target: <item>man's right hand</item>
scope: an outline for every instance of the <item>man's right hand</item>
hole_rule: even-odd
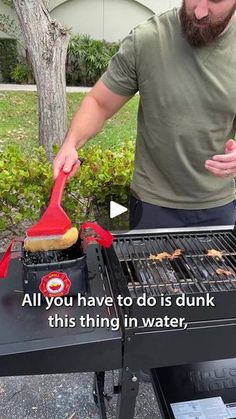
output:
[[[80,165],[79,162],[78,158],[78,154],[75,147],[71,145],[69,145],[65,143],[61,148],[58,153],[54,160],[53,165],[53,173],[54,179],[56,179],[61,169],[66,173],[69,173],[74,165],[76,165],[75,166],[70,176],[72,176]]]

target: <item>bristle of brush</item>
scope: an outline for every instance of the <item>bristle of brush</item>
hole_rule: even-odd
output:
[[[24,240],[24,248],[26,251],[35,252],[42,251],[57,250],[61,250],[69,248],[71,246],[77,242],[79,233],[76,227],[72,227],[63,235],[61,235],[57,237],[50,238],[50,236],[46,237],[45,236],[41,237],[34,238],[28,237]]]

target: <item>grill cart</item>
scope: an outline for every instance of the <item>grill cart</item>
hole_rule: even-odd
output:
[[[163,382],[158,374],[159,368],[204,362],[219,359],[236,358],[236,307],[235,303],[236,277],[236,237],[233,227],[188,229],[145,230],[115,233],[112,247],[105,249],[96,244],[90,245],[87,250],[88,284],[88,296],[112,297],[114,303],[112,307],[103,306],[99,307],[54,307],[50,310],[50,315],[55,315],[76,317],[89,314],[90,318],[105,317],[109,319],[120,318],[120,331],[115,331],[110,328],[85,327],[65,328],[49,328],[47,319],[49,314],[43,307],[21,307],[22,295],[22,278],[23,272],[20,260],[13,260],[8,277],[0,283],[0,367],[1,375],[19,375],[64,372],[95,371],[95,397],[100,408],[101,417],[106,418],[104,398],[104,371],[119,369],[119,382],[114,390],[118,393],[116,419],[130,419],[134,417],[135,400],[138,392],[140,367],[152,370],[153,386],[162,405],[165,399]],[[123,306],[117,303],[120,297],[129,303]],[[162,305],[163,299],[167,302],[171,296],[172,305]],[[146,323],[142,319],[155,319],[154,324]],[[167,418],[171,417],[166,409],[163,414]],[[171,319],[177,319],[176,322],[170,324]],[[142,297],[146,304],[140,304]],[[172,399],[167,399],[167,403],[172,403]],[[184,302],[178,304],[181,297]],[[163,398],[158,395],[162,392]],[[182,318],[183,322],[177,322]]]

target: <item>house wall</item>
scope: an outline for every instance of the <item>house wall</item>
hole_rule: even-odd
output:
[[[181,4],[182,0],[51,0],[49,4],[50,6],[51,16],[59,21],[64,25],[71,29],[72,33],[88,34],[95,39],[105,39],[108,41],[117,41],[122,39],[130,30],[133,27],[155,13],[161,13],[170,8],[177,7]],[[16,19],[14,11],[6,5],[0,0],[0,13],[8,15],[13,19]],[[6,35],[0,31],[0,37],[5,37]]]
[[[132,27],[145,20],[155,13],[161,13],[166,10],[173,7],[177,7],[181,4],[181,0],[55,0],[51,2],[51,15],[58,20],[71,29],[73,33],[80,33],[87,34],[96,39],[105,39],[108,41],[118,41],[128,34]]]
[[[2,2],[2,0],[0,0],[0,14],[2,14],[10,17],[10,19],[17,19],[15,13],[12,8],[11,8]],[[0,38],[9,38],[9,36],[4,33],[5,32],[0,31]]]

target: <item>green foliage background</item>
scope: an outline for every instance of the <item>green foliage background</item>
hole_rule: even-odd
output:
[[[13,78],[11,74],[17,64],[18,56],[17,48],[17,44],[16,40],[12,39],[2,38],[4,39],[0,39],[0,67],[1,75],[3,79],[4,82],[12,82]]]
[[[66,73],[67,85],[77,85],[90,86],[94,85],[106,69],[111,57],[118,51],[119,45],[118,43],[109,43],[103,40],[95,40],[87,35],[75,35],[77,36],[72,36],[69,42],[67,53],[67,58]]]
[[[119,43],[109,43],[103,40],[95,40],[87,35],[75,35],[70,38],[67,52],[66,71],[66,81],[67,85],[72,86],[82,85],[83,86],[93,86],[106,69],[111,57],[118,51]],[[0,39],[0,70],[3,78],[3,82],[14,82],[22,84],[34,83],[33,70],[26,52],[26,48],[17,49],[17,43],[16,39],[7,39]],[[13,33],[17,30],[14,20],[10,20],[9,16],[0,15],[0,29],[4,29],[10,38],[14,38]],[[21,45],[22,41],[18,43]]]
[[[98,204],[102,207],[108,209],[110,199],[116,200],[122,204],[127,204],[129,189],[133,169],[134,157],[134,143],[126,140],[117,151],[103,150],[99,145],[80,150],[80,154],[85,160],[82,167],[68,183],[63,199],[63,205],[70,216],[74,225],[78,226],[81,222],[94,217],[93,206]],[[49,201],[51,188],[53,184],[51,164],[47,161],[44,149],[39,147],[33,149],[31,158],[21,152],[19,145],[15,144],[6,146],[0,160],[0,233],[6,230],[11,230],[13,234],[23,222],[37,220]],[[24,229],[22,225],[22,234]]]
[[[0,92],[0,112],[1,116],[0,133],[0,237],[11,236],[25,233],[26,223],[31,223],[37,220],[45,208],[50,197],[50,192],[53,182],[51,164],[47,161],[44,150],[38,147],[38,115],[37,92]],[[137,95],[129,101],[122,109],[107,122],[102,130],[95,138],[91,140],[79,151],[79,155],[85,159],[83,166],[69,182],[66,188],[63,205],[75,224],[79,224],[84,220],[95,219],[102,224],[102,219],[97,217],[93,210],[99,206],[106,216],[109,212],[109,199],[116,200],[122,204],[127,204],[130,181],[132,176],[134,156],[134,147],[136,131],[136,120],[138,101]],[[67,93],[68,117],[68,126],[73,115],[84,97],[83,93]]]

